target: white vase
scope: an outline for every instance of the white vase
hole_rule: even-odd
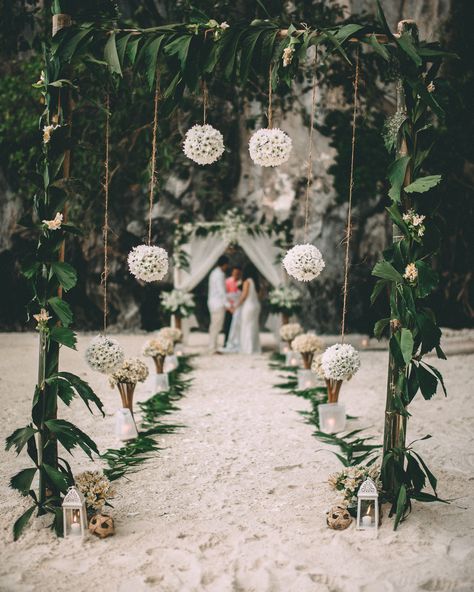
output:
[[[318,386],[317,376],[310,370],[306,369],[299,369],[297,374],[298,380],[298,390],[305,390],[314,388]]]
[[[302,362],[302,360],[301,356],[298,352],[290,351],[286,353],[285,365],[288,366],[297,368],[301,366]]]
[[[168,374],[166,373],[157,374],[159,373],[155,374],[155,392],[160,392],[165,391],[169,389],[169,381]]]
[[[176,355],[172,354],[173,355],[166,356],[164,362],[164,372],[167,373],[176,370],[178,367],[178,359]]]
[[[138,433],[134,419],[129,409],[127,408],[122,408],[117,410],[116,415],[115,434],[121,441],[125,441],[135,439],[138,435]]]
[[[338,403],[328,403],[318,405],[319,417],[319,426],[321,431],[327,433],[336,433],[344,430],[346,422],[346,418],[345,405]]]

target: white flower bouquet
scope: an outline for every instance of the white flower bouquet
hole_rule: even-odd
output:
[[[310,370],[315,353],[321,351],[323,347],[323,342],[314,334],[306,333],[308,334],[302,334],[294,338],[294,339],[291,343],[292,350],[301,354],[303,361],[304,368]]]
[[[251,159],[255,164],[266,167],[273,167],[278,166],[286,162],[289,158],[292,147],[292,140],[287,134],[280,129],[276,128],[258,130],[252,135],[249,142],[249,151]]]
[[[156,337],[151,339],[145,343],[142,352],[144,356],[153,358],[156,368],[157,375],[163,373],[164,360],[167,355],[172,355],[174,349],[172,340],[162,335],[157,335]]]
[[[299,281],[308,282],[318,277],[325,266],[325,263],[319,250],[314,245],[308,244],[301,244],[293,247],[287,252],[283,260],[283,265],[288,274]]]
[[[280,338],[285,342],[289,344],[299,335],[303,333],[303,327],[298,323],[287,323],[281,327],[279,332],[280,334]]]
[[[364,465],[345,467],[342,471],[329,475],[328,482],[331,488],[340,494],[342,503],[347,506],[355,506],[357,503],[357,493],[362,483],[369,477],[373,480],[376,485],[378,490],[381,491],[382,485],[380,477],[380,466],[375,465],[368,467]]]
[[[115,370],[124,360],[124,352],[117,340],[101,335],[99,335],[92,339],[87,348],[85,353],[85,357],[88,364],[93,370],[106,374],[107,374]]]
[[[301,307],[300,301],[301,297],[299,290],[292,286],[280,286],[271,290],[269,297],[269,307],[271,312],[284,314],[289,316],[297,312]]]
[[[350,380],[360,367],[360,356],[358,351],[350,344],[336,344],[326,349],[319,359],[314,361],[312,367],[313,372],[324,378],[328,389],[328,403],[337,403],[341,386],[343,381]]]
[[[195,311],[195,303],[193,295],[190,293],[182,291],[184,290],[173,289],[172,291],[164,292],[160,295],[161,304],[164,310],[172,314],[178,315],[182,318],[187,318]]]
[[[174,344],[179,342],[182,340],[183,334],[181,330],[177,328],[169,327],[164,327],[158,331],[158,336],[171,340]]]
[[[163,279],[168,272],[169,265],[168,258],[168,254],[166,250],[160,247],[147,245],[140,245],[133,248],[128,255],[128,263],[130,272],[138,279],[146,282],[159,281]]]
[[[224,143],[222,133],[210,125],[205,124],[203,125],[195,125],[187,131],[183,147],[184,154],[190,159],[198,164],[203,165],[211,164],[218,160],[222,155],[224,151]]]
[[[121,397],[123,408],[128,408],[133,416],[133,396],[137,382],[144,382],[148,376],[149,372],[147,366],[138,358],[128,358],[123,361],[122,365],[113,372],[109,377],[109,383],[112,388],[117,386]]]
[[[91,511],[101,512],[103,508],[114,496],[115,492],[108,478],[100,471],[83,471],[75,477],[75,485],[84,496],[87,509]]]

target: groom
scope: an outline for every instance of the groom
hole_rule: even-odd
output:
[[[226,278],[225,273],[229,265],[229,259],[223,254],[218,260],[216,266],[209,276],[208,293],[208,307],[210,314],[209,339],[209,353],[217,353],[219,335],[222,330],[224,322],[227,300],[225,281]]]

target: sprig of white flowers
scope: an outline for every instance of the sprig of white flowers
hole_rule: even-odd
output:
[[[138,279],[146,282],[159,281],[163,279],[168,272],[169,265],[168,258],[168,254],[166,250],[158,246],[140,245],[133,248],[128,255],[128,263],[130,272]]]
[[[108,478],[100,471],[84,471],[75,476],[75,484],[79,491],[84,495],[86,506],[91,509],[100,512],[103,508],[107,501],[113,498],[115,494],[115,492]]]
[[[161,304],[164,310],[174,314],[178,314],[183,318],[190,316],[193,312],[195,308],[195,302],[192,294],[183,290],[173,289],[172,291],[164,292],[160,295]]]
[[[307,282],[312,280],[319,276],[325,265],[321,252],[314,245],[308,244],[301,244],[293,247],[287,252],[283,260],[283,265],[288,274],[299,281]]]
[[[290,313],[298,309],[301,298],[301,294],[295,287],[284,285],[272,289],[269,295],[269,302],[271,310],[275,312],[285,312]]]
[[[321,357],[320,364],[324,377],[328,380],[340,381],[349,380],[360,369],[360,356],[358,351],[350,344],[336,344],[326,349]],[[313,368],[317,373],[319,369]]]
[[[148,376],[149,372],[146,364],[138,358],[134,357],[125,359],[122,363],[109,377],[109,383],[112,388],[116,386],[118,383],[125,384],[131,384],[135,385],[139,382],[144,382]]]
[[[168,338],[163,336],[157,335],[156,337],[151,339],[146,342],[141,353],[145,356],[154,358],[157,357],[162,357],[173,354],[173,344],[172,340]]]
[[[273,167],[278,166],[284,163],[289,159],[292,147],[292,139],[284,132],[278,128],[267,128],[259,130],[252,135],[249,142],[249,151],[251,159],[255,164],[266,167]]]
[[[181,341],[183,335],[181,330],[177,328],[171,327],[164,327],[158,331],[158,336],[163,337],[170,340],[174,343],[177,343]]]
[[[342,471],[329,475],[328,482],[332,489],[339,492],[341,496],[341,500],[344,505],[353,505],[357,503],[357,494],[361,485],[367,478],[371,478],[374,482],[378,490],[381,491],[382,487],[380,476],[380,466],[376,465],[368,467],[364,465],[345,467]]]
[[[422,238],[425,232],[425,226],[423,223],[426,217],[425,215],[417,214],[412,208],[403,215],[403,219],[407,225],[410,233],[415,239]]]
[[[318,351],[322,350],[324,343],[316,335],[309,333],[299,335],[292,340],[291,346],[292,350],[299,353],[314,353]]]
[[[280,336],[282,340],[286,342],[290,342],[294,340],[297,336],[303,333],[303,327],[298,323],[288,323],[283,325],[280,329]]]

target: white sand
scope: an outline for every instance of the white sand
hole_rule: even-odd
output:
[[[472,372],[474,358],[472,354],[454,356],[439,365],[445,376],[450,398],[439,395],[429,403],[418,397],[411,407],[409,441],[431,432],[433,439],[415,445],[439,479],[439,495],[454,500],[450,505],[417,503],[408,519],[395,534],[386,518],[376,540],[352,528],[338,533],[325,527],[325,511],[335,499],[326,482],[327,475],[341,466],[330,449],[311,436],[312,430],[297,412],[309,408],[308,402],[272,388],[278,374],[268,369],[267,357],[199,357],[195,361],[194,385],[170,420],[183,423],[186,427],[159,440],[164,449],[139,472],[117,482],[118,494],[114,504],[117,535],[102,541],[91,537],[83,542],[57,539],[38,518],[17,543],[12,542],[11,525],[29,503],[8,487],[8,478],[16,471],[29,465],[26,455],[1,452],[0,514],[0,591],[74,590],[186,592],[190,591],[355,592],[470,591],[474,589],[474,519],[473,512],[474,450]],[[36,337],[31,334],[0,335],[1,439],[27,422],[36,368]],[[341,392],[350,414],[359,416],[353,427],[371,426],[371,433],[381,435],[385,394],[386,352],[362,352],[362,370]],[[97,389],[106,404],[108,417],[91,416],[79,400],[61,414],[93,436],[101,450],[116,445],[113,435],[113,413],[118,405],[119,395],[106,387],[103,379],[87,369],[81,354],[64,350],[61,368],[77,372]],[[120,336],[128,355],[138,355],[144,336]],[[72,460],[74,471],[94,467],[79,451]],[[149,385],[142,386],[138,398],[147,398]],[[82,351],[89,337],[80,337],[78,348]],[[453,336],[454,349],[459,346],[459,339]]]

